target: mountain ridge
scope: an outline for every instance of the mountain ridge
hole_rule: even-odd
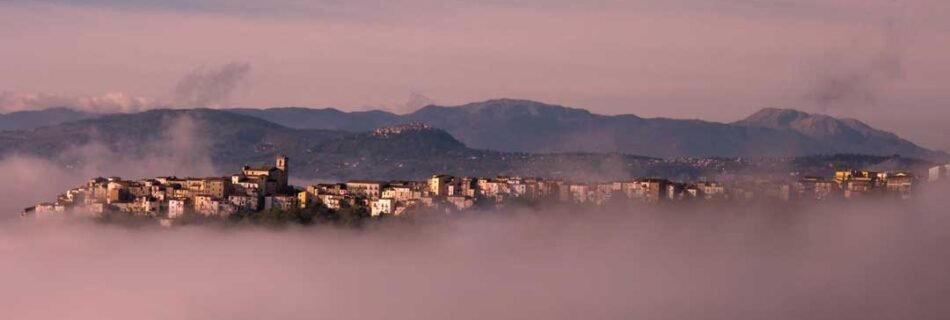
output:
[[[874,128],[859,120],[851,118],[838,118],[826,115],[805,112],[793,109],[765,108],[743,119],[733,123],[740,125],[757,126],[781,130],[789,130],[842,147],[841,152],[858,152],[868,149],[878,150],[882,154],[911,154],[919,156],[929,153],[933,155],[939,154],[939,151],[933,151],[919,146],[893,133]]]
[[[527,100],[504,98],[453,106],[428,105],[410,113],[401,115],[379,110],[347,112],[332,108],[283,107],[264,109],[235,108],[219,110],[261,119],[293,129],[314,129],[347,132],[366,132],[381,127],[413,122],[424,123],[443,130],[469,147],[507,152],[552,153],[574,152],[635,154],[654,157],[800,156],[814,154],[851,153],[878,155],[898,154],[911,157],[928,158],[947,154],[921,147],[892,133],[876,129],[856,119],[834,117],[789,109],[765,108],[739,121],[724,123],[695,119],[645,118],[630,114],[600,115],[587,110]]]
[[[593,113],[587,110],[527,100],[503,98],[452,106],[429,105],[407,114],[399,115],[382,111],[374,111],[377,116],[368,119],[358,112],[348,113],[333,109],[334,113],[344,113],[348,119],[341,121],[326,115],[324,109],[295,108],[294,122],[282,121],[277,114],[286,112],[279,109],[264,109],[253,114],[268,120],[298,128],[320,128],[353,131],[367,131],[376,127],[408,122],[422,122],[444,130],[470,147],[510,152],[565,152],[626,153],[660,157],[749,156],[798,156],[811,154],[852,153],[883,155],[898,154],[915,157],[945,156],[945,154],[926,149],[886,131],[875,129],[855,119],[840,119],[823,115],[817,116],[797,110],[765,108],[745,119],[730,123],[722,123],[698,119],[644,118],[632,114],[604,115]],[[821,130],[813,131],[783,127],[776,123],[755,123],[755,115],[768,111],[785,110],[786,117],[809,116],[820,119],[820,123],[833,128],[849,128],[846,132]]]
[[[246,164],[270,163],[275,155],[284,154],[292,159],[294,176],[298,178],[330,180],[367,179],[424,179],[436,172],[463,176],[523,175],[573,179],[611,179],[635,177],[659,177],[684,180],[718,175],[765,171],[774,173],[774,162],[787,163],[792,160],[784,158],[760,161],[738,158],[668,159],[619,153],[591,153],[579,152],[545,153],[503,152],[469,147],[446,131],[433,126],[420,124],[405,124],[363,132],[351,132],[317,129],[294,129],[251,116],[213,109],[161,109],[132,114],[116,114],[27,130],[0,132],[0,157],[17,154],[36,156],[52,160],[69,168],[82,168],[82,162],[91,155],[96,159],[142,161],[157,154],[163,159],[176,156],[190,158],[207,156],[218,172],[229,172]],[[909,158],[856,156],[844,163],[880,163],[888,161],[917,169],[927,162]],[[796,170],[807,172],[830,169],[826,164],[834,158],[817,157],[803,165],[795,165]],[[83,149],[90,144],[97,147],[83,152],[68,152],[75,148]]]

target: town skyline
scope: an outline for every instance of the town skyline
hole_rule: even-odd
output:
[[[602,205],[613,202],[635,202],[643,204],[684,203],[702,201],[740,205],[745,202],[766,202],[773,201],[804,203],[843,200],[866,200],[880,198],[911,200],[921,184],[946,183],[950,178],[950,164],[930,168],[924,178],[907,172],[877,172],[853,169],[839,170],[831,177],[806,176],[783,179],[749,178],[729,182],[709,181],[677,181],[647,177],[609,181],[573,181],[540,177],[499,176],[493,177],[469,177],[435,174],[425,181],[348,180],[344,182],[315,184],[297,187],[289,183],[291,161],[287,156],[277,155],[272,166],[243,166],[240,173],[229,176],[204,178],[163,176],[138,180],[124,180],[120,177],[92,178],[85,185],[67,190],[53,202],[43,202],[25,209],[22,214],[26,218],[76,215],[98,218],[120,215],[152,219],[163,226],[169,227],[197,216],[227,220],[235,215],[247,220],[282,212],[339,212],[345,210],[359,219],[393,216],[398,217],[422,211],[447,213],[464,212],[471,209],[496,210],[512,203],[544,207],[559,205]],[[289,216],[287,221],[308,224],[312,220],[292,220],[299,216]]]

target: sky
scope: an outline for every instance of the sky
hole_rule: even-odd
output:
[[[735,121],[763,107],[782,107],[856,118],[929,147],[950,150],[950,140],[937,129],[950,121],[950,91],[943,88],[950,79],[950,45],[945,39],[950,29],[950,2],[932,0],[667,0],[663,1],[419,0],[392,1],[216,0],[4,0],[0,2],[0,111],[38,108],[67,103],[92,109],[132,111],[155,106],[269,107],[280,106],[333,107],[345,110],[382,109],[405,113],[422,102],[453,105],[496,98],[521,98],[589,109],[596,113]]]

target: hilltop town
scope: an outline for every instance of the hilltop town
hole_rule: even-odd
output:
[[[803,177],[795,181],[749,181],[741,183],[723,183],[710,181],[680,182],[654,178],[606,182],[582,182],[526,177],[501,177],[487,178],[434,175],[426,181],[384,181],[354,180],[343,183],[317,184],[299,188],[289,184],[289,158],[278,155],[273,166],[256,167],[244,166],[240,173],[227,177],[186,178],[162,177],[132,181],[116,177],[91,179],[85,185],[68,190],[51,203],[41,203],[24,210],[23,216],[45,216],[75,213],[96,217],[116,213],[155,218],[168,225],[185,216],[226,217],[239,213],[251,213],[269,210],[289,210],[321,207],[330,210],[362,210],[372,217],[385,216],[400,216],[417,209],[456,212],[479,206],[498,206],[514,201],[545,204],[550,203],[597,205],[616,200],[633,201],[650,204],[693,201],[817,201],[871,197],[911,198],[918,182],[914,175],[901,172],[839,171],[832,177]],[[931,168],[927,180],[933,182],[947,179],[950,169],[948,165]]]

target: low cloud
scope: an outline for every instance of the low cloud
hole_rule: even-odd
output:
[[[188,107],[217,107],[226,104],[235,92],[246,80],[251,70],[251,66],[247,63],[232,62],[218,67],[200,67],[181,79],[174,88],[174,101],[177,106]]]
[[[215,230],[192,227],[170,229],[128,229],[70,221],[22,221],[0,227],[0,251],[8,262],[0,265],[0,315],[9,319],[95,318],[176,319],[300,319],[321,318],[344,319],[698,319],[942,319],[950,315],[950,308],[943,302],[950,297],[950,280],[945,271],[950,255],[944,249],[950,238],[950,222],[941,210],[947,202],[927,200],[915,203],[826,205],[805,210],[788,208],[697,208],[672,211],[648,207],[566,210],[508,210],[494,214],[470,213],[466,217],[377,225],[361,231],[318,228],[269,231],[254,229]]]
[[[8,92],[2,92],[0,96],[0,112],[9,112],[45,109],[59,107],[67,107],[85,111],[98,113],[137,112],[156,107],[157,103],[151,99],[118,92],[109,93],[97,96],[72,96],[44,93]]]
[[[42,201],[50,201],[67,189],[81,185],[89,178],[113,176],[135,179],[167,175],[190,176],[209,176],[217,173],[208,151],[208,142],[198,133],[202,122],[186,115],[162,120],[167,125],[154,134],[154,139],[141,146],[137,141],[127,141],[121,138],[96,136],[94,133],[90,142],[70,148],[50,158],[43,158],[27,155],[13,154],[0,160],[0,174],[7,176],[7,184],[0,192],[0,224],[17,216],[21,209]]]
[[[222,107],[227,104],[239,88],[247,82],[252,67],[247,63],[232,62],[220,66],[210,67],[200,67],[180,79],[173,88],[170,99],[143,97],[121,92],[114,92],[96,96],[74,96],[50,93],[24,92],[0,92],[0,112],[9,112],[48,109],[48,108],[65,107],[95,113],[133,113],[158,108]]]
[[[804,95],[806,101],[823,110],[844,107],[855,107],[863,104],[874,103],[891,83],[901,79],[904,73],[903,60],[904,49],[902,35],[895,24],[891,23],[886,26],[883,36],[883,42],[878,50],[865,61],[857,60],[853,57],[860,57],[864,54],[859,51],[851,51],[838,53],[827,56],[825,61],[817,68],[817,77],[812,85]]]

